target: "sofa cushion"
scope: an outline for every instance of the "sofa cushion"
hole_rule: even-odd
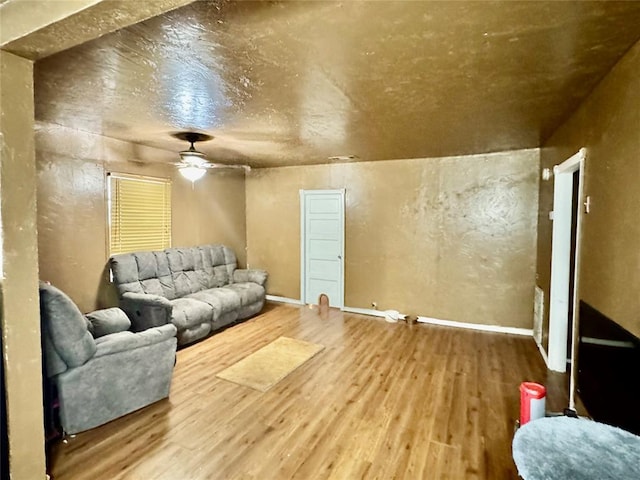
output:
[[[134,254],[119,254],[111,257],[110,262],[110,267],[112,271],[119,296],[126,292],[141,293],[145,293],[140,283],[139,278],[137,262]]]
[[[172,274],[174,284],[176,288],[176,292],[179,297],[183,297],[192,293],[194,293],[200,290],[200,285],[199,276],[198,272],[192,271],[185,271],[183,272],[177,272]]]
[[[199,251],[202,264],[202,284],[205,285],[201,290],[223,286],[230,282],[227,265],[225,265],[225,260],[224,247],[221,245],[204,245],[206,246],[197,247]]]
[[[169,248],[165,250],[171,272],[173,273],[190,270],[194,270],[194,265],[193,256],[189,248],[175,248]]]
[[[158,270],[158,265],[157,258],[154,252],[148,251],[150,252],[140,252],[133,254],[136,259],[138,270],[138,280],[154,279],[158,278],[160,274]]]
[[[250,282],[245,282],[243,283],[235,283],[228,286],[227,288],[236,292],[240,298],[242,306],[250,305],[263,300],[265,296],[265,289],[261,285]]]
[[[181,345],[187,344],[204,337],[211,331],[212,323],[203,323],[196,326],[182,330],[178,331],[177,337],[178,339],[178,343]]]
[[[147,252],[153,254],[148,259],[148,263],[143,271],[140,264],[141,260],[137,253],[136,256],[140,270],[140,278],[144,292],[163,296],[168,299],[172,299],[176,298],[176,294],[166,254],[160,251]],[[150,280],[156,280],[160,283],[154,282],[152,286]],[[152,287],[154,291],[149,291]]]
[[[107,335],[128,330],[131,326],[131,323],[124,311],[116,307],[112,308],[97,310],[86,315],[86,317],[89,322],[89,329],[94,338],[95,339]]]
[[[198,247],[202,253],[204,262],[204,267],[209,265],[214,266],[223,265],[225,262],[224,247],[221,245],[207,245]]]
[[[263,270],[257,269],[236,269],[233,274],[233,283],[240,283],[249,282],[256,283],[265,287],[268,276],[267,272]]]
[[[208,304],[193,298],[178,298],[170,301],[173,308],[171,322],[180,330],[203,323],[211,322],[213,315],[213,308]]]
[[[155,252],[140,252],[116,255],[111,258],[110,263],[119,295],[127,292],[159,295],[169,299],[177,298],[166,254],[160,250]]]
[[[208,288],[213,288],[226,285],[232,281],[233,271],[237,268],[237,263],[235,255],[233,251],[227,247],[222,245],[207,245],[199,247],[203,263],[203,269],[208,273],[213,272],[214,278],[210,280]]]
[[[210,255],[208,250],[204,247],[198,247],[202,264],[202,268],[199,272],[199,281],[202,286],[201,290],[203,290],[214,287],[214,266]]]
[[[194,259],[194,266],[196,274],[196,279],[198,283],[198,291],[209,288],[212,281],[213,271],[213,267],[210,263],[209,259],[199,247],[192,248]]]
[[[214,322],[220,315],[239,309],[241,305],[241,299],[238,293],[228,287],[220,287],[206,290],[189,295],[189,298],[193,298],[208,304],[214,309],[213,320]]]
[[[196,247],[192,248],[172,248],[165,250],[177,297],[182,297],[201,290],[207,287],[208,283],[202,276],[202,262],[200,250]]]
[[[174,299],[176,295],[167,258],[164,252],[156,251],[152,252],[140,252],[134,254],[138,267],[138,276],[144,293],[162,296],[169,299]]]
[[[233,282],[233,273],[237,266],[237,261],[236,256],[233,250],[226,246],[223,246],[224,258],[225,258],[224,263],[226,267],[227,271],[228,279],[229,277],[228,283]]]
[[[213,267],[213,277],[209,288],[222,287],[230,283],[230,280],[227,267],[226,265],[221,265]]]

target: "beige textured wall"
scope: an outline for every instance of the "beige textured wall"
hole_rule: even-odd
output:
[[[536,149],[485,155],[266,169],[252,171],[247,180],[247,240],[249,265],[269,270],[269,294],[300,299],[300,232],[299,189],[346,188],[345,306],[371,309],[371,302],[376,301],[379,309],[396,309],[402,312],[466,322],[531,328],[534,284],[539,153]]]
[[[0,204],[1,209],[0,238],[0,330],[3,337],[3,358],[5,375],[11,478],[15,480],[42,479],[45,474],[44,437],[43,426],[39,301],[37,288],[38,270],[38,256],[36,236],[36,182],[33,131],[34,115],[33,102],[32,63],[0,50],[0,103],[2,111],[0,118]],[[2,478],[9,474],[2,471]]]
[[[585,195],[591,196],[591,213],[584,215],[579,297],[636,335],[640,336],[640,310],[638,300],[640,285],[640,225],[637,218],[640,207],[640,77],[640,43],[637,43],[610,72],[571,118],[561,126],[545,144],[541,154],[541,168],[559,164],[583,147],[587,148],[585,175]],[[553,182],[540,182],[539,234],[537,271],[539,285],[543,288],[548,299],[550,279],[551,226],[547,215],[553,204]],[[545,337],[548,330],[548,300],[545,327]]]
[[[116,29],[135,22],[141,9],[139,2],[131,8],[133,15],[114,15],[114,9],[123,7],[117,2],[108,2],[110,8],[102,10],[87,22],[86,16],[75,24],[85,26],[90,23],[94,29],[75,28],[73,23],[64,23],[62,30],[51,23],[64,17],[63,10],[68,9],[69,15],[78,8],[77,2],[68,2],[62,7],[41,1],[38,15],[33,16],[34,2],[14,2],[3,5],[0,40],[3,50],[0,54],[0,127],[1,139],[0,188],[2,215],[2,250],[1,321],[3,344],[9,437],[10,471],[1,473],[15,480],[31,480],[45,478],[45,461],[41,387],[42,383],[41,366],[39,306],[37,291],[38,263],[38,238],[36,212],[36,194],[37,184],[34,149],[33,64],[28,61],[5,52],[6,42],[17,35],[23,37],[14,45],[24,52],[37,52],[40,57],[61,49],[61,43],[67,48],[105,33],[101,26],[108,25]],[[142,9],[148,12],[151,7],[155,15],[185,2],[183,0],[164,0]],[[39,35],[42,26],[47,33],[43,36]],[[42,40],[53,39],[47,43]]]
[[[235,249],[240,264],[244,265],[246,261],[244,176],[240,173],[211,172],[193,185],[178,174],[176,167],[156,161],[175,161],[177,154],[51,125],[39,124],[36,134],[36,152],[38,176],[38,238],[40,257],[40,278],[51,282],[66,292],[84,312],[114,304],[115,300],[113,289],[108,283],[107,261],[108,257],[107,231],[106,172],[128,173],[172,179],[172,246],[189,246],[208,243],[224,243]]]

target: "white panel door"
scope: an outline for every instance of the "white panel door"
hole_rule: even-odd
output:
[[[302,300],[309,304],[317,304],[319,296],[324,293],[329,297],[330,305],[342,308],[344,304],[344,206],[345,190],[301,190],[301,237],[301,284]]]

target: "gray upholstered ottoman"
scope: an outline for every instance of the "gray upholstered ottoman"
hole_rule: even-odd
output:
[[[525,480],[636,480],[640,479],[640,437],[618,428],[589,420],[566,417],[548,417],[529,422],[517,431],[513,440],[513,457],[520,476]]]

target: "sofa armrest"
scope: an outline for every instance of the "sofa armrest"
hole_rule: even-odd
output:
[[[124,311],[116,307],[98,310],[84,315],[89,322],[88,325],[90,331],[94,338],[97,338],[114,333],[126,331],[131,327],[131,323]]]
[[[139,348],[163,342],[169,339],[176,337],[177,330],[174,325],[169,324],[158,327],[151,328],[139,333],[127,332],[119,332],[103,336],[96,340],[97,351],[94,358]]]
[[[264,286],[266,282],[268,277],[268,273],[264,270],[254,269],[235,269],[233,275],[233,279],[234,283],[251,282]]]
[[[120,297],[120,308],[125,311],[132,324],[132,330],[138,332],[145,330],[152,327],[169,324],[171,319],[172,311],[172,306],[168,299],[157,295],[126,292]]]

